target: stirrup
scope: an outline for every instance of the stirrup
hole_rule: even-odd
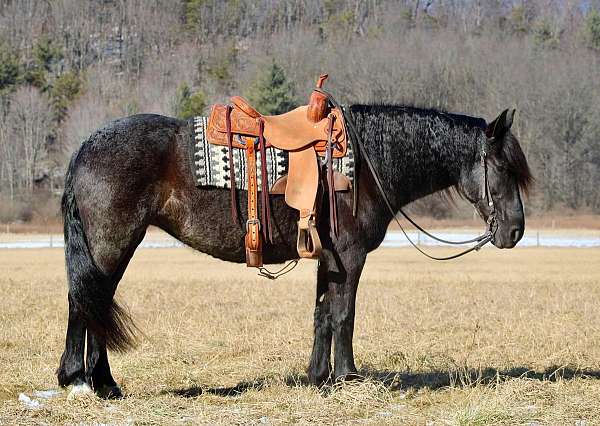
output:
[[[297,249],[298,253],[301,258],[318,259],[322,251],[322,247],[314,219],[312,214],[302,218],[302,216],[298,222],[298,228]]]

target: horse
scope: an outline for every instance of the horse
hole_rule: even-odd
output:
[[[244,236],[245,216],[236,224],[226,212],[230,209],[229,189],[195,186],[192,167],[193,122],[151,114],[140,114],[112,121],[89,136],[72,156],[67,169],[61,207],[64,224],[65,255],[68,280],[68,318],[65,348],[56,373],[61,386],[73,385],[71,396],[81,392],[94,392],[106,398],[122,397],[122,392],[111,375],[107,350],[124,352],[135,344],[137,329],[127,311],[114,300],[115,290],[149,225],[156,226],[190,247],[224,261],[241,263],[245,261]],[[381,244],[391,221],[402,207],[429,194],[452,189],[471,203],[484,221],[493,222],[491,241],[497,248],[513,248],[522,237],[525,223],[521,194],[526,192],[533,179],[526,158],[516,137],[510,132],[515,110],[505,110],[489,124],[482,118],[402,105],[351,105],[348,109],[359,139],[360,150],[370,158],[374,169],[357,163],[357,204],[354,212],[354,193],[337,193],[338,235],[330,235],[328,212],[322,210],[317,224],[322,240],[323,250],[318,260],[314,319],[314,341],[307,371],[308,381],[317,386],[333,381],[357,377],[352,345],[355,316],[355,300],[360,277],[368,254]],[[264,260],[268,265],[296,258],[296,211],[287,206],[282,196],[273,195],[270,200],[273,229],[272,241],[264,244]],[[246,191],[238,190],[238,212],[246,212]]]

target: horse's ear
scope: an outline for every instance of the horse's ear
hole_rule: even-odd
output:
[[[514,108],[513,110],[506,109],[495,119],[487,125],[485,132],[486,136],[490,139],[499,139],[511,128],[515,112]]]

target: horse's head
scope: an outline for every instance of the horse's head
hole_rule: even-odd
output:
[[[487,125],[482,141],[479,154],[471,167],[462,174],[459,189],[466,198],[471,201],[479,213],[489,225],[492,235],[492,243],[499,248],[513,248],[523,236],[525,224],[523,207],[520,191],[526,192],[532,178],[525,156],[516,138],[510,131],[515,111],[504,110],[497,118]]]

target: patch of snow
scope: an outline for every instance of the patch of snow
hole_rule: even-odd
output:
[[[35,399],[31,399],[30,397],[23,393],[19,393],[18,400],[22,403],[29,409],[37,409],[41,407],[41,403]]]
[[[43,399],[49,399],[54,397],[60,395],[61,391],[57,390],[50,389],[50,390],[41,391],[35,390],[37,391],[33,391],[33,396]]]

